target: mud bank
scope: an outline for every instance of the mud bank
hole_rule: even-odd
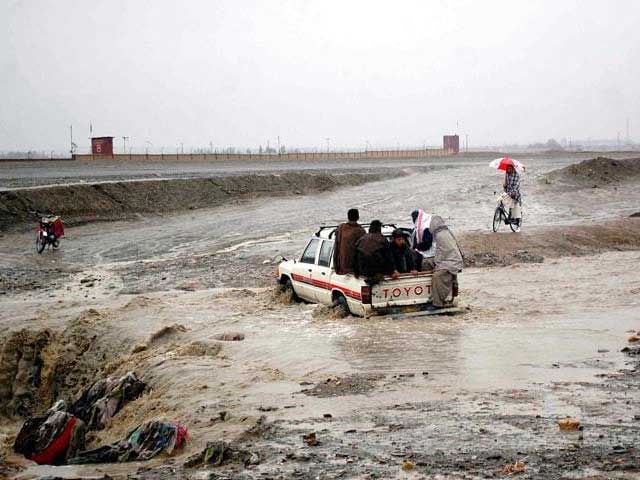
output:
[[[469,266],[502,266],[517,263],[541,263],[546,258],[591,255],[608,251],[640,250],[640,218],[626,218],[590,224],[541,227],[516,234],[510,233],[497,234],[490,232],[470,232],[461,236],[460,242],[465,255],[465,263]]]
[[[81,223],[87,221],[125,219],[137,214],[152,214],[217,206],[233,201],[266,196],[297,195],[326,191],[341,187],[358,185],[404,175],[398,171],[381,173],[305,173],[289,172],[280,174],[227,176],[204,178],[109,182],[90,184],[78,184],[0,191],[0,230],[18,229],[33,219],[29,211],[51,212],[63,216],[68,223]]]
[[[593,159],[587,160],[559,169],[550,172],[542,178],[543,182],[550,184],[560,183],[565,185],[569,184],[579,187],[589,187],[593,188],[637,180],[640,176],[640,158],[618,160],[605,157],[598,157]]]

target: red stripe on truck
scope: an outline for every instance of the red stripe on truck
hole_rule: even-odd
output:
[[[356,291],[351,290],[329,282],[325,282],[320,280],[315,280],[310,277],[305,276],[297,274],[292,274],[292,279],[299,282],[304,283],[320,288],[327,290],[337,290],[341,292],[345,295],[349,297],[353,298],[357,300],[361,300],[361,293]]]

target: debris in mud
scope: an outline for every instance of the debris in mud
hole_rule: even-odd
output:
[[[410,471],[414,470],[416,465],[415,462],[414,462],[410,460],[404,460],[403,465],[402,463],[401,469],[404,471]]]
[[[208,466],[214,466],[216,467],[228,464],[256,465],[260,463],[260,456],[256,453],[251,452],[234,446],[224,441],[218,441],[214,442],[208,442],[205,448],[200,452],[188,458],[182,466],[189,468]]]
[[[565,431],[574,431],[579,429],[580,427],[580,421],[574,418],[564,418],[566,419],[561,419],[557,421],[558,427],[559,425],[560,430]]]
[[[127,403],[139,397],[146,388],[146,384],[140,380],[134,372],[130,372],[118,379],[109,377],[97,381],[84,391],[81,396],[70,408],[69,412],[84,421],[89,429],[98,430],[103,429],[108,421]]]
[[[324,381],[317,384],[313,388],[301,390],[307,395],[314,396],[322,398],[348,395],[363,394],[375,388],[377,382],[383,378],[381,375],[363,375],[356,374],[345,377],[331,377]]]
[[[302,439],[304,443],[308,446],[315,446],[319,445],[319,440],[318,442],[317,436],[315,432],[311,432],[302,436]]]
[[[43,415],[30,418],[23,425],[18,434],[14,443],[14,451],[39,464],[52,465],[63,465],[80,450],[84,447],[84,439],[86,428],[84,422],[66,411],[66,405],[63,401],[59,401]]]
[[[241,341],[245,339],[245,335],[243,333],[235,332],[224,332],[226,333],[219,334],[214,336],[215,339],[222,341]]]
[[[81,452],[75,457],[70,459],[68,463],[73,464],[106,463],[124,462],[140,460],[148,460],[163,452],[170,455],[176,450],[183,446],[188,436],[186,428],[179,423],[172,423],[157,421],[150,421],[140,425],[130,432],[127,437],[117,442],[90,450]]]
[[[512,464],[508,464],[504,466],[501,472],[502,474],[509,475],[523,473],[525,470],[525,465],[524,461],[520,460],[519,460]]]
[[[630,343],[634,343],[640,341],[640,337],[636,335],[632,335],[628,337],[628,342]]]
[[[277,411],[278,409],[278,407],[274,406],[259,406],[257,409],[258,411],[263,412],[270,412]]]

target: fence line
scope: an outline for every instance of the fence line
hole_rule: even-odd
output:
[[[406,158],[424,158],[456,155],[455,150],[450,148],[442,149],[398,150],[385,150],[354,152],[308,152],[273,154],[233,153],[188,153],[166,154],[141,154],[125,153],[109,155],[73,154],[73,160],[83,161],[104,160],[141,161],[242,161],[252,160],[275,161],[337,160],[360,159],[374,159],[387,158],[391,159]]]

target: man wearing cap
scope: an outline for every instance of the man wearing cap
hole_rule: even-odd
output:
[[[336,229],[333,256],[333,263],[336,273],[342,275],[353,273],[355,269],[356,243],[366,232],[358,223],[359,217],[359,211],[356,209],[350,209],[347,214],[349,222],[340,224]]]

